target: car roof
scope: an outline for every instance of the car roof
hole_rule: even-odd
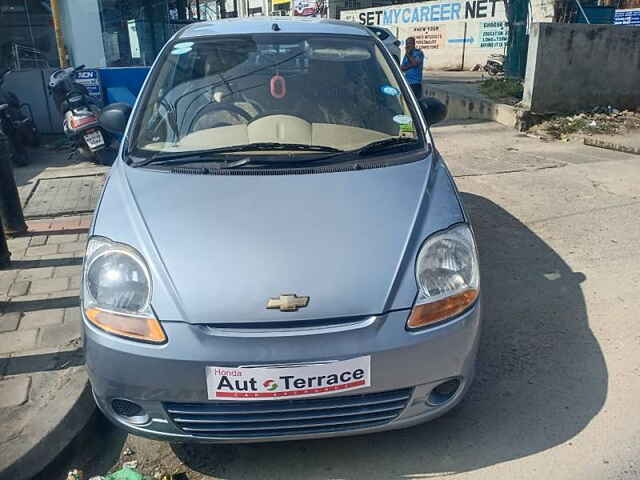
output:
[[[321,34],[334,34],[367,36],[371,35],[367,29],[356,23],[325,19],[298,17],[285,17],[281,16],[267,17],[232,18],[214,21],[198,22],[188,26],[181,30],[176,37],[180,39],[207,36],[238,34],[252,34],[281,32],[286,33]],[[274,24],[278,25],[278,31],[274,30]]]
[[[385,27],[378,25],[373,25],[365,27],[372,30],[375,29],[382,30],[392,35],[392,34],[391,30]]]

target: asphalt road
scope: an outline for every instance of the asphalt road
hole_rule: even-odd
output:
[[[82,466],[91,476],[113,467],[122,451],[133,452],[119,461],[136,459],[144,473],[186,471],[189,478],[258,479],[410,479],[451,477],[467,479],[574,479],[635,478],[640,476],[640,400],[640,332],[637,327],[640,304],[640,157],[574,144],[544,143],[492,123],[441,126],[433,130],[438,146],[455,176],[478,236],[481,260],[485,316],[476,383],[462,405],[444,418],[411,429],[366,436],[330,440],[235,446],[195,446],[179,447],[122,435],[99,422],[92,438],[73,451],[62,466]]]

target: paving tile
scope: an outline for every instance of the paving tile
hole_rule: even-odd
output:
[[[45,231],[50,229],[51,219],[42,219],[40,220],[33,220],[27,221],[27,226],[28,224],[29,231],[33,232],[40,231]]]
[[[51,278],[54,272],[54,267],[41,267],[39,268],[32,268],[24,269],[20,270],[17,276],[17,281],[38,280]]]
[[[0,396],[0,408],[3,408],[19,406],[27,402],[29,395],[29,391],[31,380],[29,376],[17,376],[0,380],[0,391],[3,393]]]
[[[34,301],[47,299],[48,298],[46,294],[43,294],[33,295],[30,294],[28,295],[13,297],[11,298],[11,302],[14,303],[18,303]]]
[[[36,236],[32,236],[29,243],[28,247],[34,247],[46,245],[48,236],[44,235],[38,235]],[[27,246],[23,247],[26,248]]]
[[[18,311],[13,313],[7,313],[0,316],[0,333],[13,331],[17,329],[20,322],[20,317],[21,315]]]
[[[40,330],[40,336],[38,345],[44,347],[48,346],[52,347],[63,346],[77,343],[81,336],[80,329],[80,325],[72,323],[68,324],[64,324],[60,326],[51,326],[45,327]]]
[[[69,277],[81,275],[82,269],[82,265],[70,265],[68,266],[64,266],[56,267],[53,274],[54,277]]]
[[[0,270],[0,284],[5,284],[10,285],[16,278],[19,272],[18,270],[14,270],[10,269],[8,270]]]
[[[27,281],[15,281],[11,286],[8,292],[8,297],[17,297],[26,295],[29,290],[29,287],[31,282]]]
[[[63,220],[54,220],[51,225],[51,229],[56,231],[75,230],[79,228],[80,226],[79,222],[77,218],[71,218]]]
[[[77,325],[81,324],[82,319],[80,309],[80,307],[73,307],[65,309],[64,314],[64,323],[67,324],[77,324]]]
[[[38,330],[19,330],[14,332],[10,332],[0,333],[0,353],[11,353],[35,348]]]
[[[22,260],[24,259],[26,254],[26,250],[24,249],[10,249],[11,256],[11,260],[14,261],[18,260]],[[29,257],[29,260],[31,260],[39,257],[35,256],[37,257]]]
[[[38,328],[51,325],[62,324],[64,316],[64,309],[54,309],[50,310],[41,310],[29,312],[25,312],[20,322],[20,329],[22,330]]]
[[[69,288],[75,290],[79,290],[81,286],[82,279],[81,275],[77,275],[75,276],[70,278]]]
[[[84,215],[78,215],[79,212],[91,212],[97,203],[104,179],[104,175],[84,175],[61,178],[51,178],[41,179],[24,207],[25,215],[59,215],[68,214],[68,216],[49,219],[54,228],[57,224],[74,222],[78,225]]]
[[[49,237],[48,244],[56,244],[69,243],[78,241],[78,234],[74,233],[72,234],[68,234],[52,235]]]
[[[8,292],[12,285],[14,281],[15,280],[4,280],[0,279],[0,295],[4,295]]]
[[[19,250],[25,250],[29,246],[30,238],[28,237],[20,237],[16,238],[11,238],[7,239],[7,243],[10,251]]]
[[[31,283],[30,294],[41,294],[64,291],[68,289],[69,282],[68,278],[51,278],[53,279],[36,280]]]
[[[70,242],[72,243],[67,243],[59,245],[59,253],[82,252],[86,249],[86,247],[85,242]]]
[[[47,298],[50,299],[56,299],[72,297],[79,297],[79,291],[78,289],[74,289],[68,288],[66,290],[47,294]]]
[[[46,245],[33,247],[29,247],[26,252],[26,257],[41,256],[45,256],[52,255],[57,253],[58,245],[54,244],[52,245]]]

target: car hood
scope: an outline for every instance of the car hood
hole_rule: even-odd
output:
[[[180,174],[123,166],[111,178],[130,199],[123,202],[137,213],[128,215],[138,231],[144,230],[147,246],[139,247],[150,264],[154,281],[153,307],[165,301],[158,296],[170,294],[182,318],[169,318],[176,313],[157,312],[162,320],[180,320],[200,324],[231,324],[261,322],[283,322],[365,316],[383,313],[391,308],[396,284],[404,267],[412,265],[415,252],[406,253],[427,187],[431,161],[419,161],[390,167],[319,174],[285,175],[200,175]],[[294,312],[266,309],[268,300],[284,293],[311,297],[306,307]],[[393,304],[393,308],[410,308],[415,288],[402,305]]]

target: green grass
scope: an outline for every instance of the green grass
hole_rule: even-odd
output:
[[[520,80],[506,78],[491,78],[481,82],[480,89],[481,93],[494,100],[505,98],[517,98],[518,100],[522,99],[523,93],[523,86]]]

